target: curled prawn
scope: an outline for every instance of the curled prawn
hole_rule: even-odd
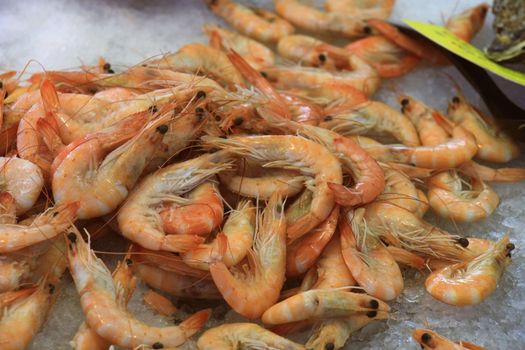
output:
[[[81,305],[88,325],[99,335],[113,344],[128,348],[143,345],[151,345],[159,343],[166,347],[175,347],[183,344],[203,326],[210,316],[210,310],[203,310],[191,316],[179,325],[161,328],[149,326],[137,320],[131,315],[118,306],[117,299],[119,287],[115,285],[107,268],[84,241],[78,231],[73,231],[68,234],[68,256],[69,268],[80,296]]]
[[[224,211],[224,206],[216,185],[209,181],[199,185],[191,191],[186,198],[181,198],[178,203],[170,203],[163,208],[159,214],[163,222],[163,230],[168,234],[190,234],[204,236],[208,235],[222,223]]]
[[[365,209],[359,207],[354,212],[350,211],[340,221],[341,245],[343,257],[346,264],[352,275],[363,289],[371,295],[383,300],[391,300],[396,298],[402,291],[404,284],[400,269],[396,262],[389,252],[382,244],[378,237],[374,237],[368,229],[366,222],[363,218]]]
[[[187,251],[202,242],[202,238],[194,235],[166,235],[158,209],[165,203],[181,202],[181,195],[191,190],[204,181],[230,166],[224,152],[213,154],[207,154],[181,163],[177,163],[161,169],[144,178],[131,192],[127,200],[122,206],[117,217],[120,229],[124,236],[146,248],[154,250],[181,251]]]
[[[286,266],[286,224],[283,209],[282,199],[279,193],[275,193],[270,199],[260,218],[260,224],[256,233],[253,252],[249,252],[248,259],[250,266],[242,271],[236,270],[232,271],[221,261],[210,263],[210,272],[217,287],[228,304],[238,313],[248,318],[258,318],[272,305],[278,300],[280,291],[284,283]]]
[[[287,248],[286,263],[286,273],[288,277],[301,275],[314,265],[317,260],[334,234],[336,230],[339,214],[339,206],[335,206],[331,213],[325,221],[304,236],[290,244]]]
[[[317,33],[321,32],[339,35],[349,38],[353,38],[372,33],[372,30],[363,19],[347,16],[344,14],[325,12],[319,10],[313,7],[303,4],[297,0],[276,0],[274,3],[276,12],[296,26],[302,29]]]
[[[217,49],[197,43],[193,43],[184,46],[175,53],[169,53],[160,58],[147,61],[145,64],[150,67],[190,73],[194,73],[212,76],[216,80],[223,85],[232,87],[237,86],[244,86],[243,78],[231,63],[223,52]]]
[[[468,189],[463,190],[463,180],[456,171],[449,171],[437,174],[431,177],[427,182],[429,187],[428,192],[428,201],[433,210],[443,217],[462,222],[474,222],[485,218],[492,214],[499,204],[499,197],[493,189],[475,176],[470,177],[470,185]]]
[[[313,176],[312,180],[307,186],[314,192],[309,212],[287,227],[288,239],[293,240],[305,234],[326,219],[334,206],[334,197],[329,188],[328,183],[341,184],[342,180],[341,166],[337,159],[324,147],[303,137],[284,135],[269,135],[267,136],[246,136],[227,139],[204,137],[202,139],[207,147],[217,147],[237,156],[243,156],[269,167],[283,168],[297,170],[307,176]]]
[[[480,159],[493,162],[507,162],[519,156],[520,151],[518,146],[510,137],[500,130],[495,121],[467,102],[464,97],[456,96],[451,99],[448,108],[448,114],[451,119],[472,133],[473,133],[479,146],[479,149],[476,155]]]
[[[240,32],[255,39],[266,42],[276,42],[282,37],[290,34],[294,32],[294,27],[284,19],[269,11],[261,9],[249,8],[233,1],[229,0],[212,0],[208,2],[210,10],[222,18]]]
[[[505,236],[485,252],[468,262],[462,262],[447,266],[430,274],[425,281],[425,287],[428,293],[438,300],[451,305],[461,306],[479,304],[489,296],[496,288],[498,282],[505,269],[511,261],[511,251],[515,248],[514,244],[509,243],[509,237]]]
[[[407,146],[420,146],[420,141],[416,129],[409,119],[391,107],[381,102],[373,101],[368,101],[352,107],[340,112],[332,113],[329,109],[325,109],[326,115],[319,125],[321,127],[326,128],[345,136],[351,135],[374,134],[387,134],[393,137],[401,143]]]
[[[220,252],[220,243],[215,240],[209,243],[200,245],[182,255],[184,262],[189,266],[205,270],[209,270],[209,263],[215,259],[214,254],[221,254],[223,263],[228,267],[236,265],[243,260],[252,246],[255,229],[255,209],[250,201],[242,200],[237,204],[237,209],[231,211],[222,229],[222,233],[227,241],[227,248],[225,252]]]

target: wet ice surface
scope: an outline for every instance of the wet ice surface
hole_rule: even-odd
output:
[[[21,69],[29,60],[34,60],[29,66],[30,71],[58,68],[72,68],[81,64],[94,64],[99,56],[103,56],[116,67],[128,66],[150,57],[172,50],[192,41],[206,42],[200,30],[201,25],[207,22],[222,23],[204,8],[203,2],[186,0],[124,1],[27,1],[3,0],[0,9],[0,69]],[[433,300],[423,289],[425,275],[414,271],[406,271],[405,291],[392,306],[392,318],[387,322],[378,322],[353,335],[347,349],[416,349],[420,348],[409,338],[412,328],[428,326],[450,338],[467,340],[491,349],[508,349],[520,347],[525,343],[525,259],[523,230],[525,226],[525,184],[493,184],[501,198],[500,206],[488,220],[471,225],[455,225],[440,219],[430,218],[440,226],[463,235],[497,239],[507,232],[517,247],[513,255],[513,261],[504,275],[496,292],[481,305],[459,309]],[[451,74],[462,86],[463,91],[473,103],[481,103],[479,98],[452,67],[439,69],[422,66],[408,76],[398,79],[385,81],[375,97],[397,107],[395,96],[402,93],[422,99],[431,106],[444,110],[448,99],[454,94],[454,87],[445,73]],[[68,343],[83,319],[78,297],[70,277],[66,275],[60,297],[42,331],[36,337],[30,349],[69,349]],[[392,19],[406,18],[431,21],[440,25],[448,15],[481,1],[474,0],[427,2],[420,1],[398,0]],[[129,309],[141,320],[156,326],[173,324],[173,318],[160,317],[152,313],[141,301],[145,286],[140,284],[129,304]],[[94,248],[106,251],[124,251],[125,246],[119,238]],[[487,24],[474,43],[481,47],[490,41],[491,31]],[[113,269],[117,256],[101,255]],[[229,321],[240,321],[240,317],[231,312],[225,317]],[[221,323],[220,317],[209,322],[210,327]],[[524,157],[512,166],[525,166]],[[179,320],[188,313],[181,312],[174,317]]]

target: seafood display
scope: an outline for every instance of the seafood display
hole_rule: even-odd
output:
[[[498,123],[459,91],[450,95],[446,111],[401,91],[394,106],[376,99],[376,90],[389,85],[387,79],[408,75],[419,65],[447,65],[445,58],[399,32],[387,22],[396,2],[392,0],[326,0],[324,10],[299,0],[275,0],[274,10],[253,8],[231,0],[209,0],[206,6],[232,28],[208,24],[202,28],[210,43],[195,42],[127,68],[114,67],[104,59],[77,70],[50,70],[23,75],[13,71],[0,74],[0,180],[0,349],[26,349],[53,313],[69,274],[83,314],[72,337],[64,341],[73,349],[312,349],[323,350],[346,349],[353,334],[365,328],[385,333],[414,272],[427,279],[418,282],[435,304],[455,310],[466,306],[474,308],[495,294],[519,245],[512,242],[513,233],[501,232],[478,239],[444,227],[442,222],[473,224],[494,214],[504,195],[490,183],[525,181],[525,167],[498,167],[520,157],[520,145],[498,127]],[[483,25],[489,6],[484,3],[450,17],[444,25],[461,39],[470,42]],[[426,328],[405,330],[424,349],[484,349],[466,341],[453,342],[422,324]],[[140,285],[148,285],[140,299],[159,319],[170,317],[170,323],[153,323],[132,312],[128,304]],[[113,253],[119,261],[112,274],[105,252],[100,250],[116,239],[126,247]],[[236,315],[234,321],[221,321],[225,312]]]

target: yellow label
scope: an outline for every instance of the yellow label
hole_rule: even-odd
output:
[[[445,27],[411,20],[402,20],[411,27],[429,39],[457,55],[481,67],[507,79],[522,85],[525,85],[525,74],[500,65],[487,58],[483,52],[470,44],[460,39],[446,29]]]

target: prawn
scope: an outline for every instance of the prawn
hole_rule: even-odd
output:
[[[486,251],[469,262],[462,262],[447,266],[430,274],[425,281],[425,287],[428,293],[438,300],[451,305],[461,306],[479,304],[489,296],[496,289],[498,281],[511,260],[511,251],[515,248],[514,244],[509,243],[509,237],[505,236]]]
[[[367,226],[367,222],[364,218],[365,208],[360,208],[353,211],[349,211],[340,221],[341,247],[344,260],[353,277],[366,292],[373,296],[386,301],[395,299],[401,292],[404,284],[402,275],[398,265],[390,253],[382,244],[378,237],[374,236]]]
[[[255,39],[265,42],[277,42],[280,38],[294,33],[294,27],[284,19],[269,11],[261,9],[249,8],[230,0],[209,0],[209,9],[218,16],[222,18],[228,23],[240,32]]]
[[[392,136],[401,143],[407,146],[419,146],[420,143],[417,131],[411,121],[405,116],[384,103],[375,101],[368,101],[352,107],[344,111],[337,113],[329,113],[332,111],[324,109],[327,114],[318,126],[329,129],[344,136],[371,133],[387,134]]]
[[[145,304],[147,305],[157,313],[161,314],[165,316],[172,316],[177,310],[176,306],[167,298],[158,293],[151,290],[149,290],[144,293],[143,298]]]
[[[339,206],[336,205],[333,209],[332,212],[325,221],[304,236],[287,246],[286,263],[286,275],[290,277],[302,275],[304,273],[313,266],[327,245],[330,241],[336,230],[339,214]]]
[[[266,136],[248,136],[225,139],[204,136],[202,140],[207,147],[215,147],[226,150],[230,154],[247,158],[260,163],[264,163],[266,167],[291,169],[300,171],[304,175],[313,177],[312,181],[305,185],[313,192],[313,197],[309,212],[288,226],[287,235],[290,240],[294,240],[308,232],[327,218],[334,206],[334,197],[327,183],[341,184],[342,180],[341,164],[325,147],[301,137],[286,135],[268,135]]]
[[[266,324],[272,325],[307,320],[330,318],[348,317],[354,315],[365,315],[370,318],[375,318],[378,312],[387,312],[391,309],[385,302],[366,294],[349,292],[338,289],[316,289],[299,293],[272,306],[262,316],[262,321]]]
[[[0,157],[0,189],[5,192],[9,193],[14,202],[16,215],[21,215],[28,211],[36,202],[42,190],[44,183],[43,175],[38,166],[27,160],[13,157]]]
[[[125,309],[127,303],[131,297],[137,284],[137,280],[134,276],[131,268],[132,260],[129,259],[129,254],[127,254],[123,261],[119,261],[112,276],[113,282],[117,286],[117,292],[116,301],[120,308]],[[80,326],[70,344],[75,350],[107,350],[111,344],[101,337],[84,322]]]
[[[377,35],[364,38],[351,43],[344,47],[346,50],[358,56],[375,68],[381,78],[391,78],[403,76],[413,70],[419,63],[421,59],[417,56],[405,50],[383,36]]]
[[[435,116],[439,114],[443,118],[438,112],[424,104],[424,103],[408,96],[399,96],[398,99],[401,105],[401,110],[406,117],[408,117],[415,127],[423,146],[435,146],[448,141],[448,134],[435,118]]]
[[[459,125],[454,124],[435,112],[433,116],[438,123],[451,137],[446,142],[433,146],[425,146],[413,147],[390,145],[386,146],[380,145],[379,149],[387,150],[388,154],[388,160],[395,160],[404,163],[409,163],[419,167],[435,169],[443,169],[456,167],[472,159],[478,150],[478,145],[473,135],[468,131]]]
[[[251,267],[244,267],[243,272],[238,270],[233,272],[229,270],[225,263],[221,261],[213,262],[209,265],[211,274],[215,284],[228,304],[238,313],[250,319],[258,318],[272,305],[277,301],[285,279],[286,263],[286,226],[281,195],[276,192],[270,199],[259,219],[254,241],[254,251],[248,252],[248,261]]]
[[[498,128],[495,121],[467,102],[463,97],[455,96],[450,102],[448,108],[448,114],[451,119],[472,133],[473,133],[479,146],[476,156],[483,160],[502,163],[507,162],[518,157],[520,152],[518,146],[511,138]]]
[[[184,201],[180,196],[190,191],[204,181],[212,177],[217,173],[230,167],[229,159],[223,151],[212,154],[206,154],[190,160],[165,167],[145,177],[138,185],[134,187],[129,196],[120,209],[117,218],[122,235],[146,248],[153,250],[164,250],[177,252],[190,250],[202,242],[202,238],[194,235],[166,235],[162,228],[162,220],[159,214],[159,210],[164,203],[180,203]]]
[[[339,183],[333,182],[327,184],[332,191],[336,202],[343,206],[351,206],[371,202],[384,190],[384,174],[377,162],[363,149],[350,139],[342,136],[332,131],[319,127],[301,124],[278,117],[271,113],[262,113],[261,116],[266,120],[274,125],[289,131],[297,133],[327,148],[334,156],[338,158],[343,167],[346,172],[350,173],[354,181],[354,187],[348,188]]]
[[[223,202],[217,187],[214,183],[208,181],[199,185],[188,193],[187,198],[179,200],[179,203],[171,203],[163,208],[159,214],[163,222],[163,230],[168,234],[190,234],[203,236],[207,236],[222,223],[224,212]]]
[[[255,227],[255,209],[250,200],[242,200],[237,204],[237,209],[230,212],[229,216],[224,225],[222,231],[227,241],[227,251],[222,253],[222,260],[227,267],[236,265],[242,261],[252,246]],[[184,261],[188,266],[204,270],[209,270],[209,264],[214,258],[214,252],[220,252],[220,243],[217,239],[207,244],[202,244],[182,255]]]
[[[476,345],[469,342],[462,341],[454,342],[444,337],[429,329],[415,329],[412,334],[412,338],[421,346],[422,350],[433,350],[431,349],[440,350],[485,350],[485,348]]]
[[[197,348],[200,350],[226,350],[242,348],[251,349],[271,349],[294,350],[304,350],[305,347],[271,332],[256,324],[250,323],[232,323],[222,325],[209,329],[201,335],[197,342]]]
[[[468,9],[460,13],[449,18],[445,26],[450,32],[465,42],[470,42],[475,35],[479,32],[483,25],[490,6],[487,3],[483,3]]]
[[[470,260],[474,257],[471,251],[467,249],[469,242],[466,238],[451,234],[423,220],[416,214],[405,209],[389,203],[384,203],[374,202],[366,206],[365,218],[369,230],[390,244],[427,257],[432,257],[452,261],[463,261]]]
[[[273,66],[275,60],[273,51],[262,44],[254,40],[239,34],[224,29],[217,26],[209,25],[205,25],[203,29],[206,35],[208,35],[210,42],[210,46],[219,49],[227,50],[231,48],[237,52],[253,67],[258,70],[264,67]]]
[[[367,24],[365,20],[338,13],[324,12],[295,0],[275,0],[274,3],[276,12],[294,25],[305,30],[316,33],[323,33],[339,35],[348,38],[353,38],[367,35],[372,33],[372,29]]]
[[[72,230],[68,235],[68,255],[69,269],[73,277],[77,290],[80,295],[81,304],[88,326],[100,336],[113,344],[127,348],[142,345],[151,345],[160,343],[162,347],[174,347],[184,343],[203,326],[210,316],[210,310],[203,310],[196,313],[185,320],[180,325],[160,328],[149,326],[137,320],[118,305],[117,296],[122,288],[113,282],[111,275],[106,266],[94,253],[76,230]]]
[[[0,225],[0,253],[4,253],[13,252],[32,245],[49,240],[62,233],[70,227],[76,219],[77,215],[77,211],[79,206],[76,201],[71,203],[63,203],[49,209],[37,216],[29,226],[18,224],[4,224]]]
[[[46,279],[42,279],[37,288],[31,288],[21,291],[19,295],[11,300],[4,306],[0,312],[0,347],[4,350],[19,350],[27,348],[31,341],[45,321],[50,310],[58,294],[56,283]]]
[[[494,212],[499,203],[499,197],[495,191],[481,180],[475,176],[471,176],[469,189],[463,191],[462,184],[463,180],[456,171],[449,171],[437,174],[433,176],[427,181],[428,187],[428,201],[433,210],[443,217],[462,222],[471,222],[478,221],[487,217]]]
[[[386,19],[390,16],[396,0],[325,0],[325,9],[329,12],[343,14],[350,17],[354,17],[366,19],[371,18]]]
[[[314,94],[320,91],[327,102],[324,103],[338,102],[343,98],[354,103],[366,101],[367,97],[373,95],[380,85],[380,79],[375,69],[356,55],[349,53],[348,60],[349,70],[337,71],[328,71],[321,68],[295,66],[291,67],[281,66],[277,66],[265,68],[261,71],[264,77],[268,79],[271,83],[279,89],[296,91],[310,91]]]
[[[197,43],[193,43],[184,46],[175,53],[169,53],[162,56],[161,58],[149,60],[145,62],[146,66],[161,69],[165,69],[187,73],[194,73],[210,76],[222,85],[229,87],[244,86],[244,82],[241,75],[229,61],[224,52],[208,46]]]

